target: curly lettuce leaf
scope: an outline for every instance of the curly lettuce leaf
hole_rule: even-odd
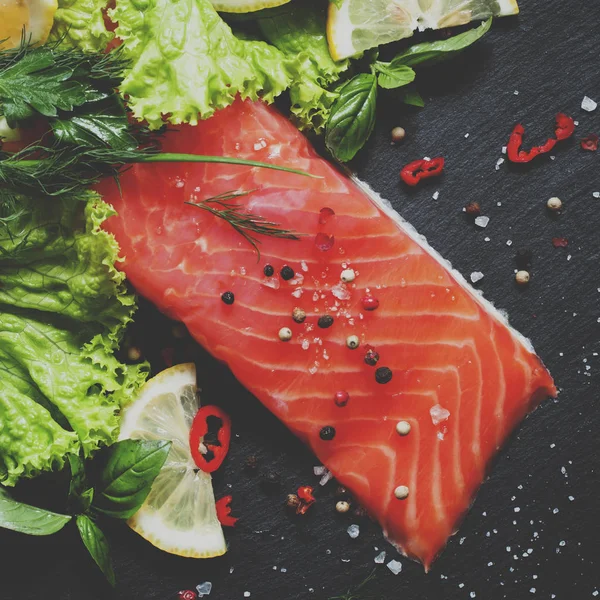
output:
[[[58,7],[54,19],[54,24],[50,34],[50,40],[61,40],[66,45],[90,52],[104,50],[109,42],[113,38],[113,34],[106,29],[102,10],[106,8],[107,0],[59,0]]]
[[[110,17],[118,24],[116,35],[123,40],[125,57],[132,61],[119,90],[129,96],[129,105],[138,119],[146,119],[151,128],[161,127],[165,115],[171,123],[197,123],[198,119],[208,118],[217,110],[231,104],[238,94],[243,98],[262,99],[270,103],[290,85],[291,77],[286,68],[283,54],[276,48],[263,42],[243,40],[236,37],[214,9],[209,0],[119,0],[115,9],[109,11]]]
[[[330,56],[326,35],[326,8],[321,2],[293,5],[289,10],[279,12],[271,17],[262,18],[257,22],[265,38],[285,55],[287,67],[293,78],[290,88],[291,108],[300,129],[314,129],[317,133],[322,131],[329,117],[331,108],[339,94],[329,89],[349,67],[349,60],[335,61]]]
[[[135,309],[135,298],[126,289],[122,274],[115,269],[119,249],[113,237],[100,228],[101,223],[115,212],[91,191],[86,201],[34,203],[19,217],[0,229],[0,371],[3,383],[0,392],[0,483],[13,486],[19,478],[35,476],[41,471],[63,467],[66,453],[83,451],[86,457],[102,446],[112,443],[118,435],[118,414],[120,407],[130,399],[147,376],[147,365],[125,366],[113,354]]]

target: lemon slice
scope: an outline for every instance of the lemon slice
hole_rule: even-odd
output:
[[[265,9],[277,7],[290,2],[290,0],[211,0],[212,5],[217,11],[233,13],[247,13]]]
[[[53,24],[54,15],[57,9],[57,0],[0,0],[0,40],[4,40],[3,48],[19,46],[24,28],[31,43],[43,43],[47,39]]]
[[[192,458],[189,446],[189,431],[198,407],[195,366],[191,364],[181,364],[163,371],[146,383],[141,390],[138,398],[124,409],[119,439],[129,438],[150,440],[163,439],[172,440],[172,446],[166,461],[142,507],[127,523],[131,528],[159,549],[184,557],[205,558],[220,556],[227,551],[221,526],[217,517],[212,482],[210,475],[198,469]]]
[[[465,24],[475,20],[486,19],[491,16],[505,16],[517,14],[519,10],[516,0],[342,0],[337,7],[335,3],[330,3],[327,26],[327,34],[331,54],[335,61],[350,57],[377,46],[409,37],[417,30],[436,29]]]

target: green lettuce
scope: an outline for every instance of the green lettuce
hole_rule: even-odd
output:
[[[61,468],[68,453],[82,451],[86,457],[102,446],[112,443],[118,435],[118,415],[120,407],[130,399],[147,376],[147,365],[125,366],[114,356],[125,327],[131,320],[135,307],[134,297],[126,289],[122,274],[114,268],[119,249],[113,237],[99,227],[114,212],[91,191],[85,202],[75,200],[31,203],[19,217],[2,225],[0,231],[0,368],[2,383],[0,390],[0,483],[13,486],[19,478],[37,475],[40,471]]]
[[[238,39],[213,8],[209,0],[119,0],[114,10],[109,11],[111,18],[118,23],[117,36],[123,40],[125,56],[132,61],[119,90],[129,96],[129,105],[137,118],[147,120],[150,127],[157,128],[163,124],[163,115],[168,115],[171,123],[197,123],[198,118],[208,118],[217,110],[231,104],[237,95],[254,100],[261,98],[269,102],[289,87],[292,78],[285,67],[284,55],[275,47],[260,41],[251,41]]]
[[[62,40],[64,44],[82,50],[91,52],[105,49],[109,41],[113,38],[113,34],[107,30],[104,22],[103,11],[107,4],[107,0],[59,0],[57,10],[55,14],[53,27],[50,36],[51,40]]]
[[[285,55],[287,69],[292,74],[292,82],[290,86],[291,111],[295,116],[300,129],[313,129],[318,133],[322,131],[329,117],[331,108],[339,94],[330,88],[349,67],[349,60],[335,62],[330,55],[326,35],[326,6],[322,3],[309,2],[301,5],[294,5],[288,10],[279,12],[271,17],[262,18],[257,22],[265,38]]]

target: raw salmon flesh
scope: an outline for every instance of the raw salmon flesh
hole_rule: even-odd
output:
[[[267,105],[239,101],[207,121],[166,134],[164,151],[233,156],[293,167],[317,175],[318,179],[266,169],[224,165],[186,164],[137,165],[121,177],[122,195],[113,182],[104,182],[100,191],[119,213],[106,223],[122,248],[122,268],[137,291],[172,318],[182,321],[200,344],[229,366],[234,375],[303,441],[381,525],[388,539],[407,555],[421,561],[428,568],[467,511],[495,453],[519,421],[543,399],[556,393],[553,381],[527,340],[509,327],[504,317],[482,298],[381,199],[322,159],[289,121]],[[226,221],[185,202],[197,202],[230,191],[252,192],[235,200],[248,211],[301,234],[298,241],[261,236],[260,261],[253,247]],[[224,292],[233,292],[233,304],[222,301]],[[270,278],[263,271],[267,264],[275,270]]]

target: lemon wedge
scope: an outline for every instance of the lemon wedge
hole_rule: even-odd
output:
[[[0,0],[0,40],[5,40],[1,47],[6,48],[17,47],[20,43],[24,27],[27,36],[31,38],[31,43],[42,43],[46,41],[51,30],[55,13],[57,9],[57,0]]]
[[[327,26],[327,34],[331,55],[334,60],[339,60],[353,56],[374,47],[409,37],[417,30],[437,29],[465,24],[475,20],[483,20],[493,16],[505,16],[517,14],[519,10],[516,0],[342,0],[342,3],[330,3]]]
[[[211,0],[212,5],[217,11],[233,13],[247,13],[265,9],[277,7],[290,2],[290,0]]]
[[[223,555],[227,549],[221,526],[217,517],[211,476],[197,468],[190,451],[189,442],[190,427],[199,408],[196,383],[196,372],[194,364],[181,364],[167,369],[148,381],[141,390],[137,399],[123,410],[120,439],[130,438],[151,440],[164,439],[172,441],[170,453],[145,502],[139,510],[127,523],[131,528],[159,549],[180,556],[196,558],[209,558]]]

